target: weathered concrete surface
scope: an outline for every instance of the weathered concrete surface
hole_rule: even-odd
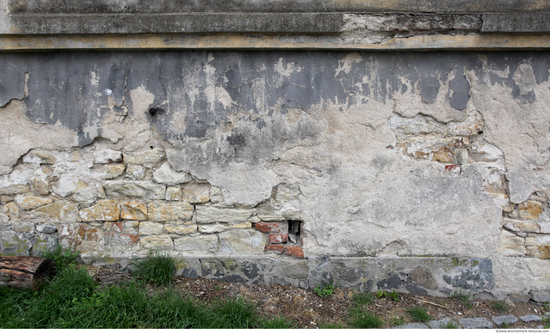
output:
[[[0,111],[4,121],[0,125],[0,194],[1,232],[10,251],[33,252],[35,225],[54,224],[60,244],[94,255],[145,254],[150,248],[210,255],[275,253],[272,260],[286,260],[289,247],[303,249],[310,275],[304,279],[301,266],[276,264],[273,269],[287,272],[268,275],[264,283],[288,283],[309,288],[334,273],[345,284],[358,289],[389,288],[419,294],[432,294],[461,289],[507,293],[550,290],[548,236],[550,184],[548,157],[550,106],[548,52],[470,53],[366,53],[302,51],[242,52],[185,51],[181,52],[0,54],[0,62],[8,75],[0,74]],[[114,207],[135,201],[143,210],[120,222],[118,214],[107,218],[100,210],[93,219],[82,215],[108,200]],[[202,187],[201,199],[167,193],[167,184],[170,192]],[[255,228],[265,222],[285,225],[277,232]],[[425,256],[435,263],[425,266],[404,259]],[[97,159],[98,152],[113,151],[114,160]],[[36,206],[29,205],[32,197],[55,202]],[[460,258],[460,269],[448,268],[450,257]],[[368,269],[360,270],[356,261],[366,260]],[[406,276],[387,274],[401,267]],[[235,272],[227,279],[246,279]]]
[[[521,32],[540,33],[544,32],[546,33],[550,32],[550,13],[487,13],[483,15],[483,21],[482,32]]]
[[[46,1],[34,0],[3,0],[9,7],[12,12],[49,13],[99,13],[174,12],[231,12],[235,11],[252,12],[315,12],[324,11],[333,12],[337,11],[382,12],[394,11],[403,12],[440,12],[501,11],[550,11],[550,6],[545,0],[527,0],[521,1],[499,0],[488,2],[482,2],[474,0],[443,0],[436,3],[428,0],[418,0],[413,2],[405,0],[377,1],[337,1],[297,0],[267,1],[243,0],[220,1],[210,0],[197,2],[190,0],[181,1],[173,0],[163,0],[152,3],[147,1],[139,1],[125,2],[113,0],[103,0],[91,2],[74,2],[68,3],[62,0],[50,0]]]

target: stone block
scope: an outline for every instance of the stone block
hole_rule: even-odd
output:
[[[177,187],[168,187],[166,191],[165,199],[171,201],[179,201],[180,199],[181,193],[180,188],[176,186]]]
[[[15,231],[19,233],[24,233],[28,234],[33,233],[34,235],[35,229],[34,223],[30,222],[25,222],[21,221],[12,225],[12,230]]]
[[[208,184],[185,184],[182,189],[182,200],[191,203],[205,203],[210,201],[210,196],[211,186]]]
[[[132,235],[136,235],[138,234],[139,222],[135,221],[126,221],[121,225],[123,225],[123,229],[124,233]]]
[[[499,237],[497,250],[501,255],[508,256],[522,256],[526,254],[525,239],[505,230],[501,230],[500,237]]]
[[[45,205],[38,208],[29,212],[29,217],[33,218],[42,219],[46,221],[57,222],[76,222],[78,219],[78,204],[72,202],[66,201],[57,201],[50,204]]]
[[[120,176],[125,172],[126,166],[122,164],[113,164],[111,165],[104,165],[99,168],[95,169],[93,169],[92,175],[96,178],[102,179],[104,180],[108,180],[116,178]]]
[[[7,223],[10,219],[8,215],[1,213],[0,214],[0,222],[3,223]]]
[[[17,195],[14,200],[16,202],[20,209],[25,210],[29,210],[48,204],[53,202],[53,200],[49,198],[44,198],[33,196],[29,196]]]
[[[304,258],[304,255],[303,250],[301,246],[289,246],[285,247],[285,253],[290,256],[292,256],[298,258]]]
[[[159,235],[157,236],[148,236],[140,237],[140,242],[144,248],[148,249],[157,250],[171,250],[175,247],[171,237],[168,235]]]
[[[165,221],[186,220],[190,220],[193,216],[193,206],[185,202],[174,202],[158,201],[154,201],[148,205],[148,216],[150,220],[155,221]]]
[[[288,240],[288,234],[270,234],[268,237],[268,242],[271,244],[275,244],[286,243]]]
[[[462,136],[475,136],[479,134],[479,132],[484,130],[484,123],[482,115],[478,112],[475,112],[468,115],[465,121],[461,122],[451,122],[447,123],[447,133],[451,135]]]
[[[224,201],[224,200],[221,188],[213,186],[212,186],[210,190],[210,201],[213,203],[220,203]]]
[[[30,254],[29,250],[31,249],[32,245],[31,240],[25,238],[13,231],[5,231],[0,233],[0,254],[4,256],[29,256]]]
[[[93,156],[94,154],[94,163],[103,164],[115,163],[119,163],[122,162],[123,158],[122,154],[120,151],[116,151],[109,149],[104,150],[94,151]]]
[[[197,223],[212,223],[217,222],[236,223],[240,223],[245,222],[251,217],[253,213],[253,209],[247,208],[219,207],[217,206],[196,206],[196,215]]]
[[[35,177],[31,179],[31,183],[34,190],[37,194],[45,195],[49,194],[50,190],[49,188],[50,184],[50,180],[51,168],[44,166],[36,171],[35,172]]]
[[[439,320],[433,320],[428,323],[428,327],[429,326],[433,329],[442,329],[446,328],[446,326],[450,324],[454,326],[452,327],[459,327],[458,323],[457,323],[450,318],[446,317]]]
[[[193,179],[190,174],[186,172],[180,172],[176,171],[170,166],[168,162],[166,162],[153,173],[153,178],[155,182],[168,185],[175,185],[189,182]]]
[[[45,234],[37,234],[36,239],[32,249],[33,249],[33,256],[39,256],[39,255],[54,251],[58,243],[58,240],[56,236]]]
[[[227,226],[220,224],[209,224],[205,225],[201,225],[198,227],[198,231],[202,233],[207,233],[205,234],[212,233],[216,233],[224,231],[226,228],[227,230]]]
[[[233,224],[229,224],[228,227],[234,229],[248,229],[252,228],[252,223],[248,222],[244,222],[244,223]]]
[[[502,327],[505,325],[511,325],[517,322],[518,322],[518,318],[512,315],[509,315],[505,316],[500,316],[494,317],[492,318],[493,322],[498,326],[496,327]]]
[[[24,156],[23,161],[25,163],[52,164],[54,163],[58,160],[57,159],[54,152],[45,150],[36,149],[32,150],[28,153],[28,154]]]
[[[192,254],[211,254],[216,252],[218,248],[218,237],[215,235],[198,235],[194,236],[182,237],[174,240],[175,249],[185,255]]]
[[[536,315],[530,314],[528,315],[526,315],[519,317],[519,319],[526,323],[533,322],[538,322],[542,321],[542,317]]]
[[[30,191],[29,186],[27,185],[17,184],[19,185],[12,185],[8,186],[0,187],[0,195],[9,195],[26,193]]]
[[[165,230],[169,233],[181,235],[184,235],[191,234],[197,231],[197,225],[193,225],[193,224],[189,225],[171,224],[168,224],[164,225],[164,230]]]
[[[399,329],[419,329],[428,330],[429,328],[426,324],[422,323],[415,322],[411,323],[408,323],[394,328]]]
[[[534,246],[527,246],[527,254],[534,257],[542,259],[550,259],[550,245],[536,245]]]
[[[144,181],[109,181],[104,184],[105,193],[108,197],[112,197],[116,198],[121,197],[133,197],[156,200],[161,200],[165,198],[166,187],[164,185],[154,184],[150,182]]]
[[[520,217],[521,217],[525,219],[538,219],[540,214],[543,212],[543,208],[542,203],[541,203],[537,201],[529,200],[520,204],[519,205],[519,209]]]
[[[145,178],[145,174],[146,168],[140,165],[128,165],[126,168],[126,177],[133,180],[142,180]]]
[[[550,292],[532,292],[531,294],[531,298],[534,302],[541,303],[545,303],[550,302]]]
[[[2,208],[2,213],[7,216],[10,220],[14,220],[19,219],[20,215],[20,210],[18,206],[13,202],[7,202]]]
[[[437,121],[433,118],[428,116],[421,115],[417,115],[413,117],[403,117],[395,113],[394,112],[388,120],[388,124],[392,130],[397,131],[401,135],[408,135],[431,134],[436,134],[445,135],[445,125]]]
[[[455,158],[454,152],[449,148],[445,147],[443,147],[434,151],[433,154],[432,160],[444,163],[453,163]],[[462,163],[465,164],[467,163]]]
[[[256,223],[255,226],[256,229],[262,232],[271,233],[288,233],[288,222],[284,221],[286,222],[270,222],[268,223],[264,222]]]
[[[476,317],[474,318],[461,318],[459,321],[461,325],[464,329],[493,329],[493,325],[488,319],[481,317]]]
[[[284,251],[284,245],[276,244],[278,245],[268,244],[265,247],[264,252],[273,252],[278,254],[282,254]]]
[[[269,204],[263,204],[259,206],[258,205],[257,211],[256,213],[258,218],[262,221],[270,222],[271,221],[281,221],[286,220],[283,214],[282,210]]]
[[[37,232],[47,234],[52,234],[56,232],[57,231],[57,227],[53,225],[37,225],[36,228]]]
[[[116,255],[133,254],[139,248],[139,244],[140,236],[126,234],[110,233],[106,233],[104,236],[104,243],[105,249],[108,253],[112,255]]]
[[[509,299],[514,302],[527,303],[529,302],[531,296],[529,294],[519,293],[512,293],[509,295]]]
[[[263,253],[266,243],[264,235],[258,231],[250,229],[231,229],[219,234],[220,248],[219,247],[220,252],[225,253],[259,254]]]
[[[118,221],[121,215],[121,211],[118,202],[114,200],[100,200],[97,204],[88,208],[80,210],[79,214],[81,219],[83,222],[100,221]]]
[[[437,289],[438,285],[430,270],[426,268],[421,266],[417,266],[414,270],[409,273],[409,278],[417,284],[422,286],[428,289]]]
[[[143,165],[149,167],[157,164],[164,159],[165,155],[164,150],[157,148],[150,149],[142,151],[130,153],[124,153],[124,161],[128,164],[132,164]]]
[[[121,213],[121,220],[148,220],[147,207],[144,203],[139,202],[124,202],[120,203]]]
[[[139,225],[139,235],[157,235],[162,234],[164,227],[165,226],[161,223],[149,222],[140,222]]]
[[[504,226],[508,229],[513,231],[520,232],[538,233],[540,232],[540,228],[539,224],[533,222],[527,221],[517,220],[504,218],[503,220]]]

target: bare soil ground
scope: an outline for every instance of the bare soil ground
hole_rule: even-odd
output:
[[[329,323],[339,325],[345,328],[349,327],[349,310],[353,305],[352,299],[355,291],[343,289],[335,289],[331,296],[323,298],[315,294],[313,290],[308,290],[287,286],[276,285],[270,286],[249,285],[202,279],[190,279],[177,276],[174,280],[173,288],[200,301],[209,302],[226,298],[243,298],[254,303],[260,315],[270,318],[282,316],[294,322],[296,328],[323,328]],[[533,314],[541,316],[548,312],[541,306],[533,304],[507,301],[505,304],[507,309],[503,311],[495,308],[496,301],[480,300],[466,300],[452,297],[446,298],[427,296],[418,296],[407,294],[399,294],[399,301],[395,301],[390,298],[376,298],[372,304],[364,306],[364,310],[376,315],[383,320],[383,329],[414,322],[407,312],[408,308],[420,306],[424,308],[433,321],[447,317],[452,318],[456,323],[461,318],[483,317],[489,319],[497,316],[508,315],[513,315],[517,317]],[[128,273],[121,275],[101,269],[96,270],[92,274],[103,284],[112,284],[117,278],[126,280],[130,277]],[[542,322],[523,323],[520,319],[516,324],[510,325],[509,328],[536,328],[542,325]],[[151,290],[159,288],[150,286]]]

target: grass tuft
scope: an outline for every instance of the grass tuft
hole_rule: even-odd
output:
[[[75,266],[75,262],[80,253],[78,251],[74,251],[66,249],[64,250],[58,243],[56,247],[53,252],[49,252],[42,254],[42,257],[52,259],[56,262],[56,272],[64,269],[70,265]]]
[[[457,324],[455,322],[451,321],[450,321],[445,324],[441,323],[440,325],[440,329],[457,329],[459,328]]]
[[[354,328],[360,328],[364,329],[375,328],[381,328],[383,324],[382,320],[378,317],[368,312],[354,311],[354,312],[350,321],[350,325]]]
[[[372,303],[374,299],[373,295],[370,293],[355,293],[352,298],[353,303],[357,306],[369,305],[372,304]]]
[[[160,286],[171,284],[176,268],[176,261],[168,253],[155,251],[156,252],[150,252],[146,258],[136,261],[133,265],[135,269],[135,275],[147,281]]]
[[[431,318],[426,312],[426,310],[422,307],[412,307],[414,308],[410,308],[406,309],[409,314],[414,321],[417,321],[425,323],[429,321]]]
[[[284,317],[280,316],[281,317],[277,317],[270,319],[266,319],[260,320],[259,324],[259,328],[266,329],[287,329],[292,328],[295,326],[295,322],[291,320],[289,320]]]
[[[493,302],[492,305],[493,308],[498,311],[502,313],[508,311],[508,309],[507,305],[503,302]]]

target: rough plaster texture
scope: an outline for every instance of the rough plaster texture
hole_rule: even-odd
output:
[[[3,251],[31,251],[36,238],[35,224],[54,223],[60,245],[73,246],[92,256],[119,256],[145,253],[149,249],[165,249],[184,254],[238,255],[271,253],[271,259],[306,256],[302,272],[297,265],[263,280],[267,283],[286,283],[308,288],[332,273],[355,288],[399,289],[414,293],[424,293],[421,282],[408,286],[408,274],[419,266],[410,256],[465,260],[448,269],[440,260],[428,267],[437,288],[430,289],[430,294],[445,294],[447,290],[470,289],[521,292],[550,289],[548,229],[549,190],[548,161],[550,112],[548,52],[471,53],[364,53],[299,51],[295,52],[186,52],[0,54],[0,113],[4,119],[0,126],[0,184]],[[287,223],[288,244],[282,246],[275,231],[257,231],[260,222]],[[339,276],[361,266],[361,260],[369,260],[368,278]],[[149,208],[120,217],[119,206],[129,201]],[[389,262],[405,269],[404,276],[392,277]],[[217,276],[198,268],[188,275]],[[201,193],[181,195],[180,191],[194,188]],[[147,211],[152,222],[138,222]],[[254,281],[235,273],[235,281]],[[373,260],[386,268],[374,272]],[[323,264],[323,258],[344,257]],[[274,271],[286,268],[275,264]]]

